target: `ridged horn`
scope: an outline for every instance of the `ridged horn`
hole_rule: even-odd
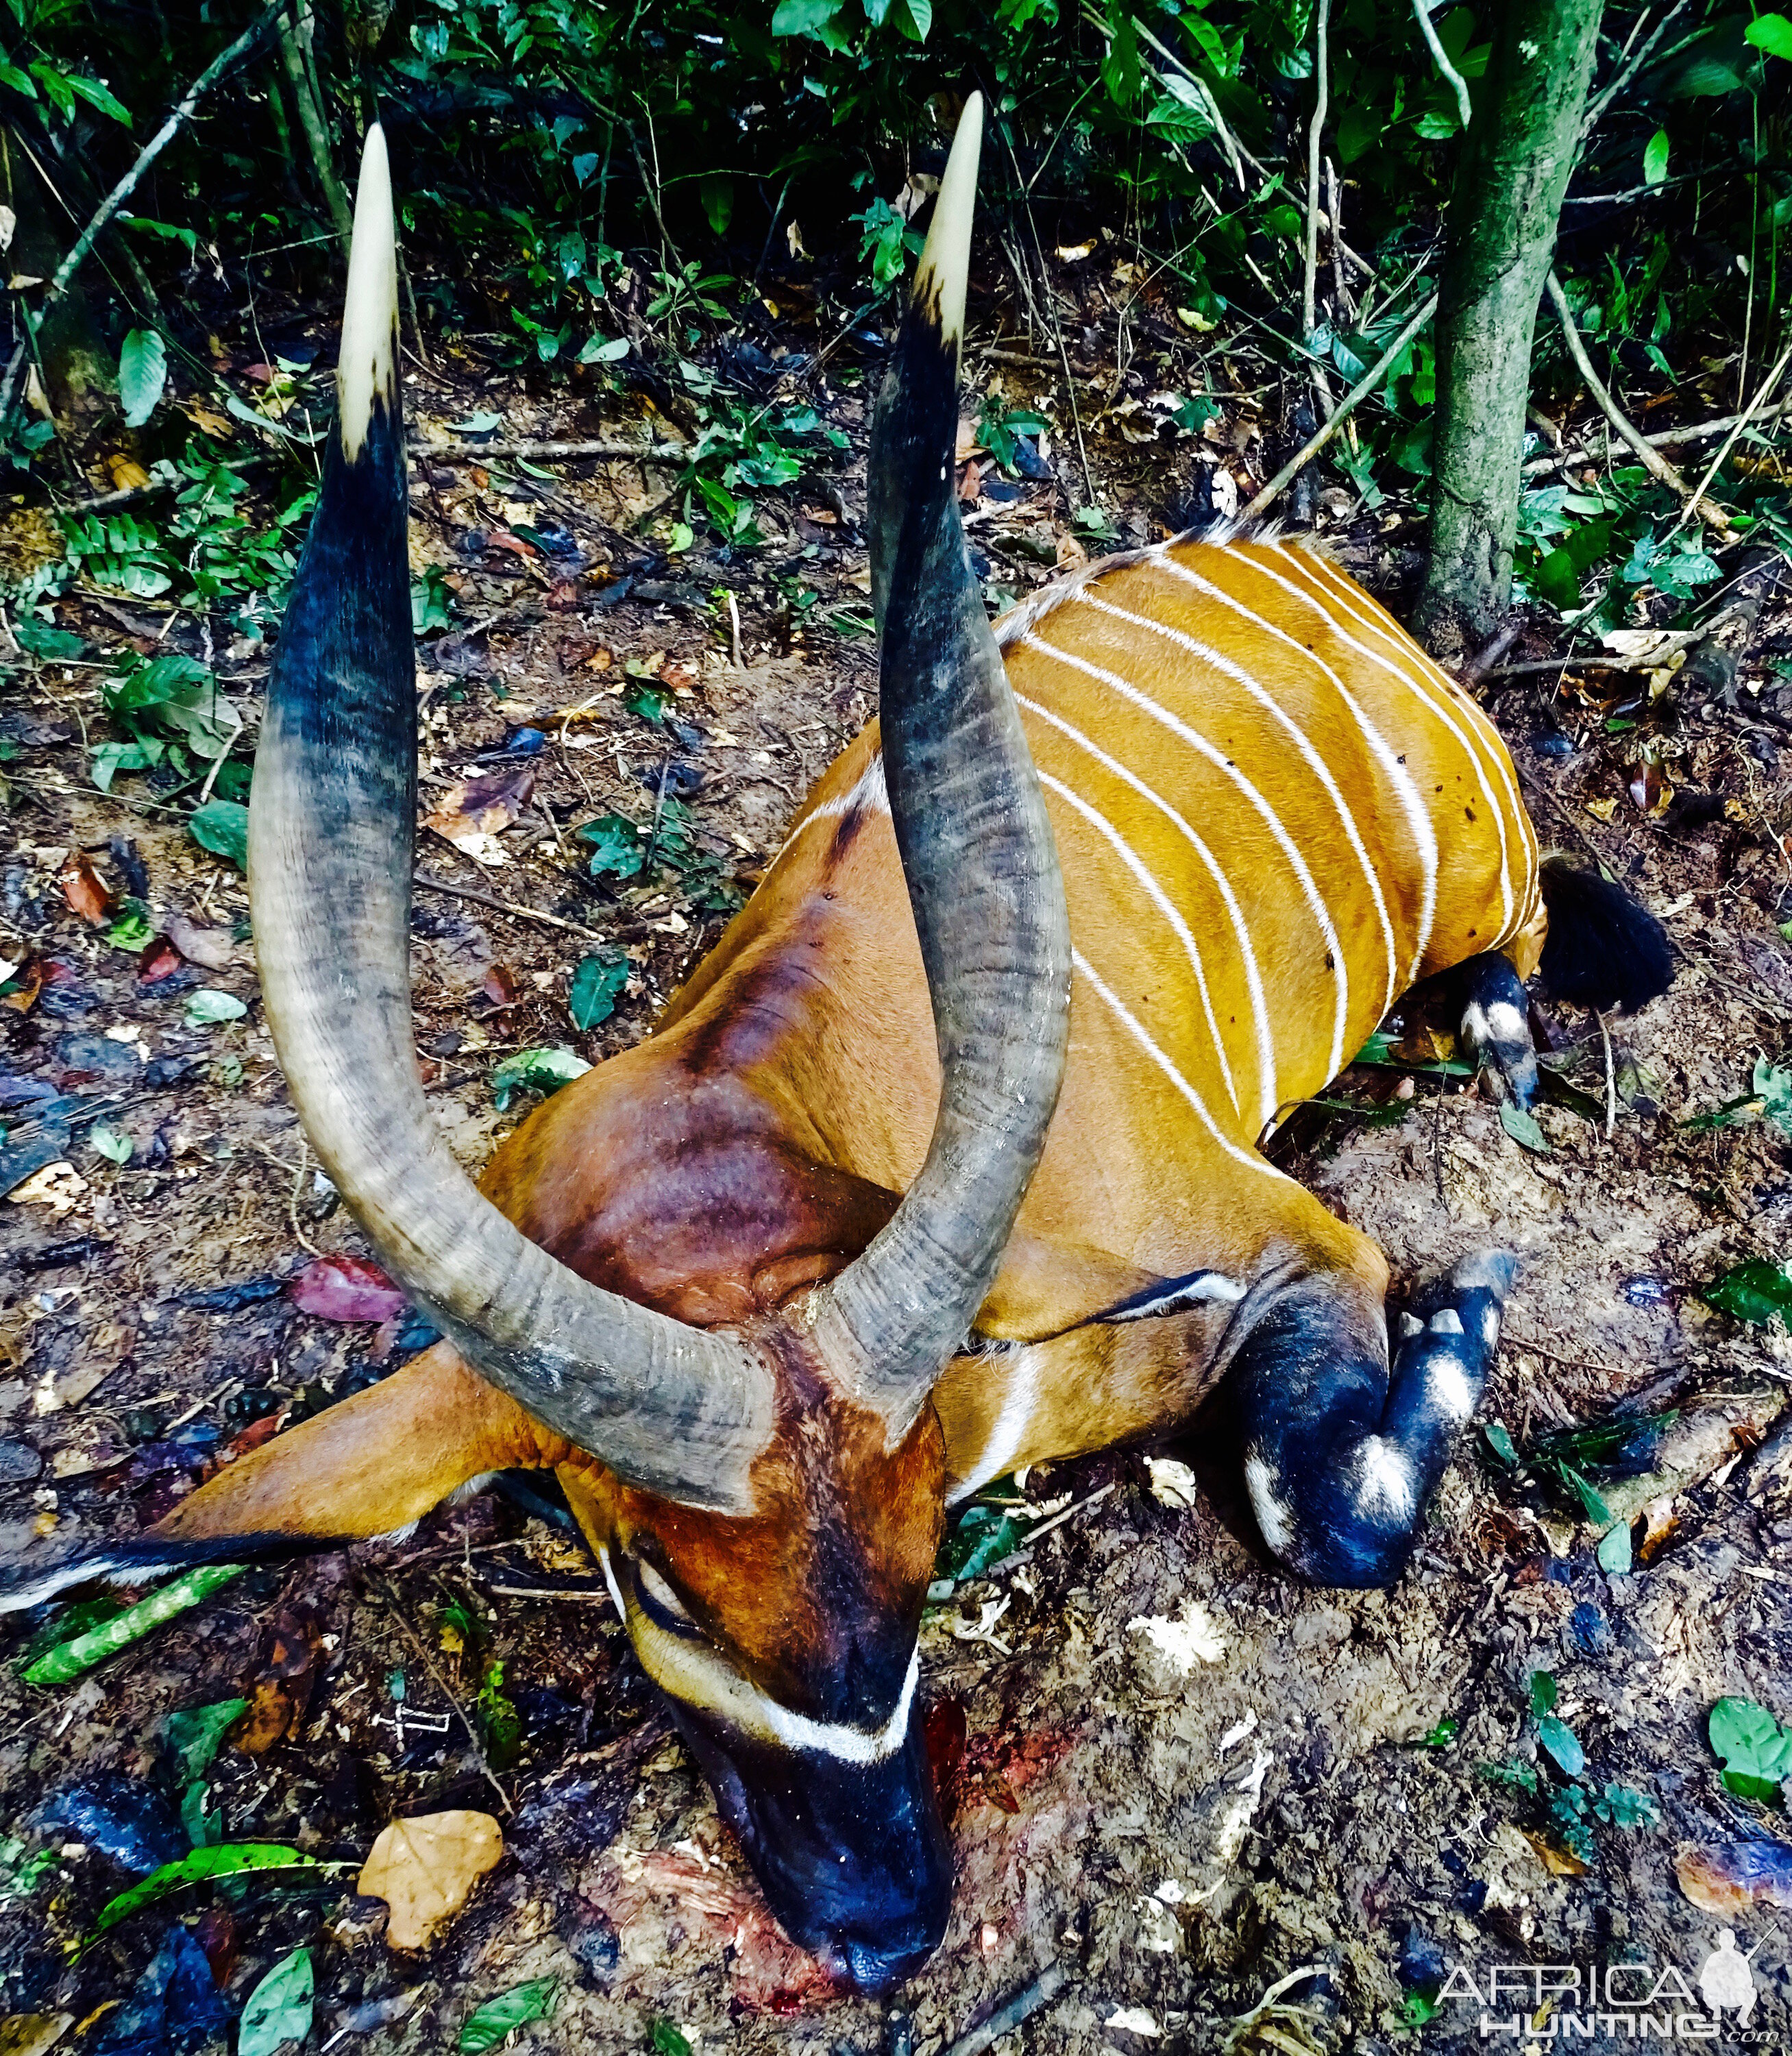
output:
[[[896,1213],[866,1251],[818,1295],[812,1319],[824,1358],[847,1387],[883,1412],[892,1439],[906,1430],[986,1298],[1044,1143],[1062,1081],[1067,1042],[1071,959],[1067,915],[1054,841],[1022,726],[967,555],[955,492],[958,373],[983,108],[974,93],[959,125],[889,371],[874,410],[868,473],[873,595],[881,623],[880,714],[887,788],[932,1002],[943,1076],[940,1108],[926,1161]]]
[[[249,817],[250,898],[267,1019],[295,1106],[318,1156],[381,1257],[476,1368],[538,1418],[632,1482],[682,1503],[739,1513],[750,1508],[749,1467],[772,1435],[774,1397],[770,1369],[736,1338],[691,1329],[589,1284],[524,1237],[476,1190],[443,1143],[423,1095],[414,1054],[409,984],[409,933],[417,792],[417,717],[407,548],[407,496],[398,365],[395,236],[386,142],[378,125],[367,132],[359,184],[338,375],[340,405],[315,515],[277,647],[258,751]]]

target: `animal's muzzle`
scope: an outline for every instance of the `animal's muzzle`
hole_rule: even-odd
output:
[[[920,1967],[943,1937],[950,1905],[952,1864],[918,1717],[899,1748],[878,1761],[859,1764],[812,1752],[781,1750],[721,1731],[689,1707],[674,1706],[674,1717],[710,1781],[723,1816],[735,1832],[779,1924],[792,1939],[820,1958],[834,1977],[870,1995],[884,1993]]]

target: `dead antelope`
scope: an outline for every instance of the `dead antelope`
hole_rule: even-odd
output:
[[[390,192],[381,133],[367,139],[341,342],[339,425],[271,682],[253,789],[250,886],[267,1019],[306,1132],[374,1247],[449,1339],[223,1472],[138,1542],[21,1584],[15,1607],[79,1579],[395,1531],[477,1474],[518,1465],[555,1469],[632,1636],[785,1928],[856,1987],[880,1991],[920,1963],[943,1932],[951,1872],[916,1717],[918,1624],[947,1504],[1010,1469],[1165,1433],[1227,1375],[1237,1397],[1250,1497],[1269,1548],[1308,1578],[1350,1586],[1390,1583],[1489,1367],[1513,1260],[1481,1255],[1422,1291],[1390,1359],[1382,1253],[1258,1153],[1279,1115],[1323,1086],[1414,982],[1454,968],[1466,980],[1465,1037],[1521,1102],[1535,1086],[1522,993],[1557,907],[1545,970],[1573,998],[1637,1004],[1667,982],[1659,930],[1612,888],[1542,865],[1510,759],[1486,716],[1317,551],[1275,540],[1173,543],[1116,558],[1024,603],[991,631],[967,563],[953,487],[957,376],[982,107],[969,101],[872,430],[869,540],[881,651],[881,716],[825,774],[758,891],[645,1042],[562,1090],[504,1144],[476,1192],[442,1144],[417,1081],[407,976],[417,752]]]

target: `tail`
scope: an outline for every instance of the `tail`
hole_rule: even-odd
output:
[[[1673,977],[1672,949],[1663,926],[1648,909],[1595,870],[1577,870],[1560,856],[1545,860],[1540,884],[1549,922],[1540,967],[1542,983],[1553,997],[1577,1005],[1633,1012],[1668,989]]]

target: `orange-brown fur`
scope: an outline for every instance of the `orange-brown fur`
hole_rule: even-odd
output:
[[[678,996],[652,1038],[548,1100],[496,1153],[483,1188],[525,1232],[591,1279],[694,1324],[751,1323],[841,1269],[875,1235],[924,1156],[940,1083],[932,1013],[888,813],[872,801],[849,809],[878,748],[873,726],[826,773],[755,896]],[[1056,1119],[979,1331],[1027,1348],[1038,1394],[1011,1461],[1040,1461],[1157,1431],[1188,1415],[1220,1366],[1230,1309],[1215,1304],[1123,1327],[1091,1319],[1143,1285],[1206,1266],[1249,1284],[1299,1270],[1331,1272],[1378,1312],[1388,1278],[1380,1251],[1291,1181],[1240,1163],[1262,1125],[1247,992],[1224,913],[1176,828],[1030,712],[1026,717],[1059,841],[1074,942],[1209,1109],[1211,1131],[1079,972],[1073,991],[1070,1060]],[[623,1485],[462,1369],[445,1348],[244,1461],[177,1511],[164,1532],[188,1535],[273,1525],[312,1532],[374,1532],[411,1518],[469,1473],[520,1461],[555,1466],[592,1542],[650,1549],[768,1690],[799,1693],[803,1651],[841,1631],[822,1595],[844,1563],[867,1605],[925,1581],[945,1485],[975,1476],[1006,1397],[1006,1359],[971,1354],[949,1365],[918,1428],[888,1456],[872,1422],[797,1379],[761,1472],[762,1513],[744,1522],[682,1511]],[[1498,947],[1527,975],[1541,943],[1534,836],[1521,810],[1486,805],[1487,765],[1509,762],[1485,716],[1361,593],[1303,553],[1251,546],[1184,548],[1177,558],[1284,626],[1299,650],[1184,586],[1150,559],[1109,571],[1087,591],[1222,647],[1307,731],[1356,813],[1402,960],[1416,947],[1423,871],[1390,777],[1315,666],[1327,662],[1394,741],[1438,834],[1436,911],[1421,975]],[[1335,1020],[1326,948],[1287,864],[1227,782],[1132,706],[1017,637],[1006,653],[1016,692],[1083,730],[1226,850],[1261,961],[1282,1105],[1323,1088],[1337,1034],[1352,1052],[1384,1011],[1387,946],[1327,799],[1273,715],[1175,646],[1071,597],[1033,623],[1050,647],[1125,675],[1247,769],[1327,887],[1349,978],[1347,1022]],[[1181,945],[1076,808],[1050,797],[1054,778],[1102,809],[1177,906],[1201,947],[1212,1007],[1232,1054],[1236,1108],[1224,1085]],[[1414,694],[1347,640],[1397,654],[1482,754],[1474,759]],[[1277,576],[1327,594],[1336,621],[1278,595]],[[1497,883],[1503,829],[1512,905]]]

